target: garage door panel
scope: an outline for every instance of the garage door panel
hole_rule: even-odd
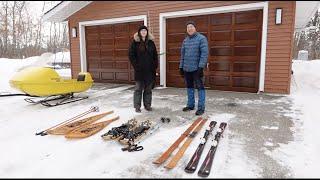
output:
[[[175,56],[167,56],[166,61],[169,62],[176,61],[180,61],[181,56],[179,55]]]
[[[228,76],[209,76],[209,83],[214,86],[229,86],[230,82],[230,77]]]
[[[101,64],[101,68],[104,69],[110,69],[114,68],[114,64],[115,63],[111,62],[102,61]]]
[[[115,80],[125,81],[129,81],[129,73],[125,72],[116,72],[115,75]]]
[[[260,23],[259,18],[259,11],[252,11],[248,12],[236,12],[235,15],[235,24],[258,24]]]
[[[101,38],[100,41],[101,46],[112,48],[113,48],[114,43],[114,39],[112,38]]]
[[[87,54],[89,57],[92,56],[90,57],[94,56],[99,57],[100,55],[100,50],[98,49],[89,49],[87,50]]]
[[[235,30],[234,35],[235,41],[246,40],[257,40],[259,35],[258,30],[256,29],[254,30]]]
[[[85,27],[85,32],[86,34],[95,35],[99,33],[99,29],[98,26],[89,26]]]
[[[260,61],[260,57],[258,56],[233,56],[233,58],[235,61],[239,61],[252,62],[256,62]]]
[[[116,62],[115,64],[115,68],[118,69],[128,69],[129,67],[129,63],[127,62]]]
[[[120,49],[125,49],[129,48],[129,38],[126,36],[122,37],[116,37],[115,40],[115,48]]]
[[[182,18],[167,19],[167,33],[177,33],[186,32],[186,25],[185,25],[187,21],[186,18],[187,17],[180,17]]]
[[[235,46],[234,49],[234,55],[239,56],[256,56],[257,54],[257,47],[255,46]]]
[[[257,40],[241,40],[239,41],[234,41],[234,46],[255,46],[259,45],[259,41]]]
[[[179,70],[179,66],[180,62],[170,62],[166,63],[168,64],[168,70],[171,71],[175,71]]]
[[[261,30],[261,26],[258,24],[236,24],[238,25],[234,26],[234,30],[242,30],[255,29],[259,29],[258,32],[262,31]]]
[[[226,30],[224,31],[211,31],[210,38],[211,41],[231,41],[232,36],[231,32],[232,33],[230,30]]]
[[[210,28],[211,31],[226,31],[232,29],[233,26],[231,25],[223,25],[215,26],[211,25]]]
[[[236,72],[255,72],[257,71],[256,62],[234,62],[233,67],[233,71]]]
[[[210,16],[210,24],[213,25],[227,25],[232,24],[232,14],[230,13],[225,13],[223,14],[215,14]]]
[[[180,43],[182,46],[182,43],[186,36],[186,33],[176,33],[172,34],[168,34],[168,43]]]
[[[120,59],[122,57],[126,57],[128,60],[128,49],[116,49],[115,52],[115,59]]]
[[[128,36],[129,30],[129,26],[126,22],[125,24],[115,24],[114,27],[114,33],[115,37],[124,36]]]
[[[113,32],[113,26],[111,25],[101,25],[99,29],[100,34],[108,34],[112,36]]]
[[[170,74],[171,75],[167,74],[167,82],[168,86],[181,87],[185,87],[185,83],[183,78],[180,76],[182,75]]]
[[[114,73],[112,72],[102,72],[101,75],[101,79],[104,80],[114,80]]]
[[[254,77],[232,77],[232,85],[236,87],[240,87],[255,88],[256,80],[256,78]]]
[[[230,70],[230,61],[213,61],[215,62],[211,62],[209,65],[209,70],[212,71],[225,71],[229,72]]]
[[[101,61],[112,61],[113,59],[113,52],[111,48],[111,50],[106,48],[107,49],[101,49],[100,55],[101,57]]]
[[[177,48],[172,48],[168,49],[167,54],[171,56],[171,55],[175,56],[173,55],[181,55],[181,48],[179,47]]]
[[[213,56],[231,56],[232,54],[232,48],[230,47],[211,47],[210,50],[210,55]]]

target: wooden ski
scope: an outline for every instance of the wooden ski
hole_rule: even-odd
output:
[[[191,143],[194,138],[198,133],[206,122],[207,120],[208,119],[203,119],[201,122],[195,129],[192,133],[191,132],[182,146],[179,150],[174,156],[171,160],[165,167],[165,168],[170,169],[174,168],[182,157],[185,152]]]
[[[99,110],[100,109],[96,106],[94,106],[90,108],[91,109],[78,115],[74,117],[60,123],[54,126],[42,131],[38,133],[36,133],[36,135],[40,135],[43,136],[48,135],[48,131],[55,128],[64,125],[62,124],[67,124],[75,121],[81,117],[82,117],[92,112],[98,112]]]
[[[70,132],[65,135],[66,138],[85,138],[90,136],[98,132],[104,128],[109,124],[119,119],[119,116],[116,117],[109,120],[97,123],[91,124],[84,126],[82,126]]]
[[[171,154],[179,145],[188,135],[194,128],[202,119],[201,117],[198,117],[189,127],[171,146],[156,160],[152,162],[155,164],[161,164],[166,160],[168,159]]]
[[[72,131],[77,128],[82,127],[89,124],[93,123],[98,120],[104,117],[109,114],[112,114],[113,112],[114,111],[111,111],[107,112],[96,115],[89,117],[76,121],[66,124],[63,125],[47,131],[48,134],[57,135],[64,135]]]

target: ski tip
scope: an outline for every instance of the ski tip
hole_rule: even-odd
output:
[[[164,168],[169,169],[173,169],[174,167],[167,165],[165,166],[164,167]]]
[[[210,175],[206,173],[198,173],[198,176],[203,177],[208,177]]]
[[[183,170],[187,173],[191,173],[190,174],[195,172],[196,171],[188,168],[186,168]]]
[[[154,161],[151,163],[156,164],[160,164],[160,162],[158,161]]]

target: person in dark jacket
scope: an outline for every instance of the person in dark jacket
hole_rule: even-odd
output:
[[[156,70],[158,66],[158,56],[156,47],[154,42],[154,38],[152,34],[148,30],[147,26],[142,26],[137,30],[139,31],[134,34],[134,38],[130,46],[129,51],[129,59],[134,69],[135,74],[135,78],[136,84],[134,94],[134,107],[137,112],[141,112],[141,108],[142,94],[143,96],[143,102],[144,106],[147,111],[152,111],[151,105],[152,99],[152,90],[155,86],[156,74]]]
[[[202,115],[205,110],[205,97],[204,80],[204,76],[203,71],[207,64],[208,54],[208,42],[206,37],[196,31],[196,24],[192,21],[188,21],[186,24],[187,28],[187,32],[188,36],[184,40],[182,44],[181,51],[181,56],[180,63],[179,67],[181,76],[184,76],[187,88],[188,99],[187,106],[183,108],[183,111],[189,111],[194,109],[195,105],[194,88],[198,88],[198,108],[195,114],[198,115]]]

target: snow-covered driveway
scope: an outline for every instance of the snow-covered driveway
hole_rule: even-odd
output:
[[[252,177],[276,178],[301,177],[320,177],[316,169],[319,157],[316,152],[319,148],[319,143],[313,144],[311,137],[319,137],[319,131],[313,130],[307,135],[306,130],[312,129],[313,122],[319,119],[319,112],[306,102],[302,100],[303,93],[301,85],[297,82],[299,89],[293,87],[291,96],[213,91],[207,91],[207,104],[205,116],[209,119],[191,144],[175,169],[168,170],[161,166],[155,165],[151,162],[161,155],[188,127],[196,117],[193,111],[185,113],[181,111],[186,102],[186,90],[177,88],[156,88],[153,92],[153,112],[148,112],[143,109],[141,114],[135,113],[132,105],[133,85],[103,84],[96,83],[94,87],[81,95],[89,95],[89,99],[65,105],[50,108],[26,103],[22,97],[8,97],[0,99],[0,140],[1,144],[0,153],[0,177],[52,178],[57,177],[77,178],[140,177],[167,178],[171,177],[194,178],[198,177],[197,173],[191,174],[184,173],[184,168],[194,152],[206,128],[212,119],[218,122],[226,121],[228,125],[223,138],[220,142],[209,177],[235,178]],[[94,105],[99,106],[100,111],[115,110],[114,115],[120,115],[120,120],[114,122],[98,133],[88,138],[79,140],[69,140],[61,136],[35,136],[35,133],[47,128],[87,110]],[[122,124],[134,116],[139,120],[149,119],[158,124],[162,116],[171,117],[171,122],[163,125],[157,132],[143,141],[144,150],[137,152],[122,152],[120,143],[111,141],[104,141],[100,136],[113,127]],[[210,137],[200,161],[201,164],[210,147],[212,137]],[[8,87],[3,86],[11,76],[8,72],[5,76],[7,80],[1,80],[0,85],[7,91]],[[319,98],[319,93],[314,93],[309,99]],[[0,72],[6,72],[4,67],[0,65]],[[299,81],[299,72],[295,76],[295,80]],[[237,106],[228,106],[233,102]]]

